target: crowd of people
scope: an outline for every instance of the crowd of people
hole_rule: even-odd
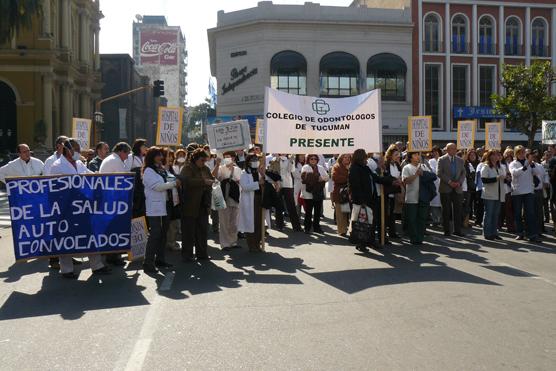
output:
[[[501,240],[499,231],[504,230],[515,235],[515,239],[538,242],[545,231],[544,225],[551,220],[556,182],[556,147],[551,146],[544,153],[519,146],[502,151],[479,149],[460,151],[450,142],[443,148],[433,147],[430,153],[409,152],[401,141],[390,145],[384,153],[369,153],[360,148],[349,154],[324,156],[314,155],[264,154],[260,145],[254,145],[248,150],[231,151],[216,155],[208,147],[194,143],[176,150],[148,145],[146,140],[138,139],[131,145],[120,141],[110,149],[108,143],[98,142],[94,151],[82,151],[77,140],[61,136],[56,139],[56,151],[44,162],[31,156],[30,146],[21,143],[17,148],[18,158],[0,168],[0,181],[4,182],[7,176],[24,176],[131,172],[135,174],[132,217],[146,216],[149,234],[143,266],[144,272],[151,273],[173,267],[166,259],[166,250],[180,250],[184,263],[210,259],[208,248],[209,225],[223,251],[241,248],[240,240],[244,240],[250,252],[263,251],[262,240],[270,227],[284,232],[289,221],[292,233],[322,234],[323,204],[329,193],[338,235],[351,241],[360,252],[383,248],[393,240],[400,240],[403,233],[411,246],[423,245],[427,227],[442,228],[444,235],[463,237],[472,224],[482,229],[485,240]],[[126,264],[120,254],[89,255],[92,274],[109,274],[111,265],[122,266]],[[74,267],[80,260],[64,255],[50,260],[51,269],[59,269],[64,278],[77,278]],[[222,197],[215,207],[215,192]],[[385,238],[381,238],[383,214]]]

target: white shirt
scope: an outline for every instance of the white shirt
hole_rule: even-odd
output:
[[[505,184],[503,178],[502,180],[498,179],[495,183],[483,183],[481,198],[487,200],[497,200],[501,202],[505,200]],[[485,178],[493,178],[503,175],[505,178],[506,172],[504,165],[499,168],[492,168],[485,164],[481,169],[480,177]]]
[[[287,159],[276,158],[279,160],[280,164],[280,168],[281,184],[282,188],[293,188],[293,181],[292,174],[294,170],[294,166],[293,159],[285,158]]]
[[[47,158],[44,164],[43,174],[46,175],[50,175],[50,169],[53,164],[56,160],[60,158],[61,155],[55,152],[54,154]]]
[[[59,157],[52,165],[50,169],[50,174],[53,175],[76,174],[86,174],[93,173],[79,160],[75,162],[75,167],[63,156]]]
[[[136,156],[132,154],[130,154],[128,158],[128,163],[127,165],[128,169],[134,169],[138,167],[142,167],[143,165],[143,158],[139,156]]]
[[[376,161],[372,158],[369,158],[367,162],[367,166],[370,168],[373,173],[377,174],[378,165]],[[378,184],[375,183],[376,190],[377,194],[377,196],[381,196],[381,193],[382,185]]]
[[[99,169],[99,173],[116,173],[129,172],[131,168],[129,167],[131,163],[129,160],[125,161],[122,161],[119,155],[115,153],[113,153],[107,157],[103,160]]]
[[[5,177],[16,176],[34,176],[41,175],[43,171],[44,165],[42,161],[32,156],[28,162],[23,161],[20,157],[11,161],[5,165],[0,168],[0,182],[5,182]]]
[[[527,160],[524,163],[528,170],[524,171],[522,169],[524,166],[517,160],[512,161],[508,167],[512,177],[512,196],[517,195],[522,195],[532,193],[534,192],[533,181],[533,176],[532,169]]]
[[[317,168],[320,176],[324,182],[328,181],[329,177],[327,172],[323,166],[317,164]],[[303,199],[313,199],[313,197],[312,193],[306,191],[306,184],[302,184],[301,188],[302,196]],[[313,168],[309,165],[304,165],[302,169],[302,173],[313,173]]]
[[[415,204],[419,203],[419,176],[411,183],[406,185],[405,203],[410,204]],[[416,166],[408,164],[402,168],[402,181],[416,174],[417,170],[418,170],[420,165]]]
[[[539,184],[535,187],[534,186],[535,191],[544,189],[544,184],[546,176],[546,172],[544,168],[541,164],[535,162],[535,167],[532,171],[534,176],[537,176],[539,180]]]

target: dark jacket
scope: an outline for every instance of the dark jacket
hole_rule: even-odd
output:
[[[96,156],[87,164],[87,168],[92,171],[95,172],[99,172],[100,167],[103,160],[100,157]]]
[[[437,177],[433,172],[428,171],[424,171],[419,178],[419,202],[424,203],[428,205],[437,194],[436,190],[436,186],[434,182],[436,181]]]
[[[188,217],[198,217],[200,208],[210,208],[211,202],[212,187],[205,184],[206,179],[214,180],[208,167],[199,168],[194,164],[190,163],[183,168],[178,178],[181,180],[182,184],[183,199],[182,206],[182,215]]]
[[[377,184],[391,185],[394,179],[390,176],[381,177],[376,174],[366,165],[352,164],[349,171],[349,186],[352,199],[352,202],[357,205],[361,205],[372,206],[377,196],[376,190],[377,188]]]
[[[334,184],[334,188],[331,194],[331,202],[341,203],[343,201],[340,194],[341,190],[348,185],[349,169],[337,162],[332,169],[332,179]]]

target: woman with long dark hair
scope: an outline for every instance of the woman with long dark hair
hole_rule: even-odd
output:
[[[323,233],[320,224],[320,220],[323,209],[323,203],[325,196],[325,184],[329,179],[328,173],[323,166],[318,165],[319,159],[319,155],[308,155],[306,162],[302,169],[301,175],[302,179],[302,187],[301,191],[305,204],[306,212],[304,221],[305,233],[309,235],[313,227],[313,232],[321,234]]]
[[[402,193],[402,189],[401,185],[391,185],[393,186],[384,187],[386,199],[385,211],[386,225],[388,229],[388,234],[390,238],[400,238],[396,232],[396,217],[394,212],[396,204],[396,195]],[[401,155],[397,146],[394,144],[387,149],[385,156],[385,163],[384,174],[400,181],[401,181],[401,175],[402,169],[400,163]]]
[[[168,228],[168,203],[172,198],[172,190],[179,185],[179,181],[168,181],[168,174],[163,165],[164,153],[162,149],[158,147],[151,147],[147,152],[144,159],[143,172],[143,181],[146,205],[146,212],[149,228],[149,235],[143,267],[144,271],[148,273],[156,273],[158,268],[168,268],[172,266],[165,261],[165,251]]]
[[[488,240],[499,240],[503,239],[498,234],[498,223],[501,204],[501,201],[505,199],[505,187],[506,171],[505,167],[501,167],[499,162],[500,158],[499,153],[495,150],[489,150],[485,156],[486,158],[485,165],[481,171],[481,178],[483,186],[482,191],[482,197],[484,201],[485,214],[484,219],[484,238]]]
[[[147,152],[146,139],[139,138],[134,141],[131,153],[128,158],[130,171],[135,173],[134,189],[133,194],[133,203],[132,214],[134,218],[146,216],[145,195],[142,178],[142,174],[144,163],[144,159]]]

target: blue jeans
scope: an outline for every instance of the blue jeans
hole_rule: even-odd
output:
[[[497,228],[500,211],[501,203],[499,200],[490,200],[484,199],[484,205],[485,213],[483,223],[483,229],[485,237],[494,237],[498,235]]]
[[[512,201],[515,219],[516,230],[516,234],[520,236],[524,236],[524,230],[522,218],[523,213],[525,217],[526,229],[526,236],[529,238],[538,238],[538,232],[535,215],[535,201],[533,192],[528,194],[518,195],[512,195]]]

